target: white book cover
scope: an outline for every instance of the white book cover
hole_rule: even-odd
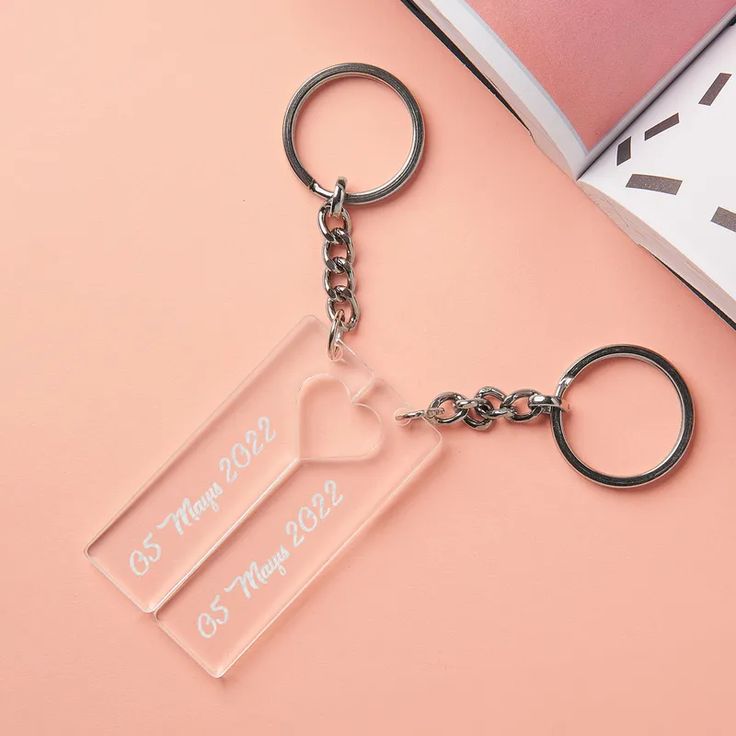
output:
[[[736,26],[730,26],[618,138],[579,179],[581,186],[635,241],[645,246],[732,319],[736,319],[736,113]]]
[[[408,5],[491,85],[526,126],[540,149],[568,174],[636,242],[644,246],[715,307],[727,319],[736,323],[736,145],[732,133],[736,125],[736,6],[727,0],[650,0],[645,4],[632,0],[607,3],[602,0],[524,0],[407,0]]]

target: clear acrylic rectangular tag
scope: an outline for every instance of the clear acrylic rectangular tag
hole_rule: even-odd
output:
[[[396,410],[403,407],[402,400],[344,345],[341,360],[331,362],[326,355],[327,327],[315,317],[305,317],[238,389],[91,542],[85,552],[94,565],[144,612],[156,612],[157,623],[213,676],[221,676],[391,498],[402,484],[434,455],[441,435],[425,421],[402,427],[393,420]]]
[[[257,369],[239,387],[86,548],[87,557],[143,611],[153,612],[199,564],[299,457],[296,403],[304,382],[324,372],[342,382],[351,397],[370,383],[373,374],[347,349],[341,361],[331,363],[325,355],[326,328],[315,316],[304,318]]]
[[[440,440],[438,432],[424,422],[410,428],[399,426],[393,418],[401,400],[384,382],[373,381],[352,398],[342,383],[325,373],[311,378],[302,385],[299,398],[300,459],[280,481],[278,486],[155,615],[160,625],[213,676],[221,676],[250,646],[385,504],[392,498],[396,490],[432,455]]]

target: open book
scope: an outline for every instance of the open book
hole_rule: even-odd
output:
[[[528,128],[538,146],[635,240],[653,253],[732,322],[736,320],[736,27],[731,23],[736,15],[736,6],[729,0],[619,0],[615,3],[594,0],[407,0],[407,4],[488,83]]]

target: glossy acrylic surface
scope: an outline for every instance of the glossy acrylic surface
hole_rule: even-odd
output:
[[[392,419],[400,400],[383,382],[373,382],[352,401],[343,384],[323,374],[304,384],[299,402],[301,458],[266,499],[155,616],[163,628],[212,675],[220,677],[353,537],[391,498],[396,490],[439,446],[440,434],[424,422],[404,428]]]
[[[152,612],[201,561],[226,533],[268,492],[274,482],[300,455],[296,403],[304,380],[326,368],[344,385],[344,390],[353,395],[369,382],[373,374],[346,349],[343,360],[330,365],[325,356],[325,327],[315,317],[305,318],[295,329],[168,462],[87,548],[88,558],[142,610]]]
[[[338,361],[329,361],[326,352],[327,327],[316,318],[306,316],[86,549],[89,559],[144,612],[157,611],[158,623],[213,676],[221,676],[322,570],[440,445],[440,434],[425,422],[403,428],[393,418],[402,401],[384,382],[379,382],[347,347]]]

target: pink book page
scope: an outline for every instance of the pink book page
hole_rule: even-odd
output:
[[[524,0],[469,0],[469,4],[513,52],[546,91],[571,124],[586,147],[592,150],[632,108],[705,36],[735,7],[729,0],[618,0],[612,3],[601,0]]]

